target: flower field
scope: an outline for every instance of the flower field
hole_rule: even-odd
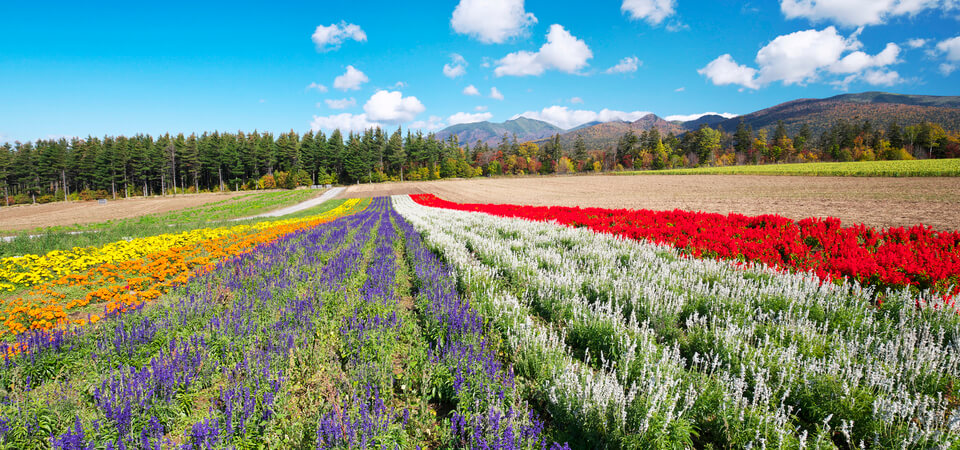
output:
[[[0,328],[0,335],[21,333],[29,329],[48,329],[70,325],[80,325],[99,318],[96,314],[86,318],[70,318],[74,310],[81,310],[89,304],[101,305],[108,315],[157,297],[174,285],[181,284],[223,258],[245,252],[258,245],[270,242],[281,236],[331,220],[358,207],[358,200],[349,201],[330,211],[306,218],[259,222],[251,225],[199,229],[191,231],[116,242],[99,247],[76,248],[71,251],[55,251],[42,255],[26,255],[0,259],[0,291],[21,292],[28,288],[24,295],[11,298],[4,302],[0,317],[4,327]]]
[[[751,217],[735,214],[727,215],[682,211],[613,210],[597,208],[545,207],[510,205],[462,204],[445,201],[429,194],[413,196],[414,200],[423,205],[541,221],[552,221],[575,228],[584,227],[594,231],[671,246],[693,257],[718,258],[812,272],[825,279],[849,278],[865,285],[896,288],[910,286],[951,296],[960,292],[960,231],[938,231],[919,225],[909,228],[875,229],[861,225],[844,226],[836,219],[807,219],[796,221],[773,215]],[[944,299],[952,307],[952,300]]]
[[[827,448],[835,447],[923,448],[956,446],[960,422],[952,388],[960,379],[960,350],[957,346],[960,319],[955,312],[900,307],[916,298],[908,289],[887,292],[889,301],[879,308],[864,308],[876,295],[872,288],[848,283],[824,284],[814,275],[784,273],[760,267],[741,268],[710,259],[685,258],[671,248],[554,224],[428,207],[408,199],[396,199],[397,208],[454,267],[467,294],[505,342],[517,377],[526,380],[529,398],[553,419],[563,439],[580,448],[730,447]]]
[[[451,204],[429,196],[397,196],[364,202],[348,201],[324,212],[300,218],[193,231],[6,261],[2,278],[14,291],[4,303],[4,332],[0,336],[0,447],[21,449],[424,448],[554,449],[575,448],[949,448],[960,445],[960,415],[954,389],[960,382],[960,318],[946,294],[956,292],[941,280],[926,283],[911,271],[903,280],[841,276],[825,266],[844,248],[826,238],[853,240],[880,265],[899,262],[874,256],[897,236],[823,222],[821,259],[804,264],[771,264],[761,245],[767,239],[784,244],[792,233],[815,233],[799,224],[775,218],[706,217],[693,214],[614,211],[606,216],[587,210]],[[918,228],[900,236],[908,254],[949,251],[949,234]],[[742,254],[723,254],[706,244],[711,226]],[[692,236],[680,247],[664,222],[682,218],[695,223],[672,226]],[[874,245],[863,238],[878,233]]]

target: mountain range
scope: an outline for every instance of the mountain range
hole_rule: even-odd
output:
[[[521,117],[500,123],[482,122],[459,124],[448,127],[436,133],[442,139],[457,134],[460,142],[473,144],[479,140],[491,146],[497,145],[505,133],[509,137],[516,135],[519,142],[531,141],[542,142],[559,133],[563,146],[571,146],[579,134],[590,148],[611,148],[626,131],[633,130],[636,134],[655,127],[663,134],[673,133],[678,135],[705,125],[733,132],[741,121],[755,130],[766,129],[772,132],[778,121],[783,121],[789,134],[794,134],[806,123],[815,137],[841,120],[858,123],[867,120],[878,126],[884,126],[891,120],[907,126],[922,121],[938,123],[948,130],[960,130],[960,96],[938,96],[908,95],[880,92],[866,92],[854,94],[844,94],[822,99],[798,99],[730,119],[717,115],[706,115],[690,121],[667,121],[651,113],[635,121],[590,122],[565,130],[544,121]]]

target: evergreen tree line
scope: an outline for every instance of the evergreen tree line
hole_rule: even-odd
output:
[[[378,127],[358,133],[351,132],[345,136],[337,129],[327,136],[323,132],[299,134],[293,131],[276,136],[264,132],[212,133],[155,137],[148,135],[94,137],[7,143],[0,146],[0,193],[5,199],[0,205],[61,200],[67,195],[74,199],[111,198],[145,195],[166,195],[187,192],[220,191],[243,189],[290,188],[303,185],[386,181],[393,179],[432,179],[444,177],[470,177],[479,173],[466,160],[466,154],[454,137],[443,142],[434,135],[407,132],[405,136],[399,128],[391,134]]]
[[[559,135],[541,142],[519,142],[515,136],[504,135],[494,147],[482,142],[461,145],[456,136],[441,140],[435,135],[398,129],[391,133],[378,127],[344,135],[336,129],[328,136],[321,132],[271,134],[262,132],[212,133],[155,137],[148,135],[94,137],[7,143],[0,146],[0,206],[19,203],[46,202],[65,199],[88,199],[246,189],[287,188],[316,184],[347,184],[396,180],[420,180],[487,175],[668,168],[763,163],[960,157],[960,134],[926,122],[904,127],[892,122],[880,127],[868,122],[852,123],[842,121],[815,137],[805,124],[791,137],[781,121],[770,136],[765,128],[755,131],[741,122],[733,134],[707,126],[678,136],[651,129],[638,134],[630,131],[621,136],[615,146],[604,150],[589,149],[580,135],[568,149],[564,147]]]

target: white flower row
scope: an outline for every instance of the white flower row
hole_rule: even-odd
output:
[[[907,446],[955,442],[960,428],[960,415],[945,394],[928,386],[960,381],[960,322],[955,311],[915,310],[915,300],[907,290],[884,292],[886,305],[906,305],[897,312],[879,312],[870,305],[876,293],[855,283],[825,284],[811,274],[785,274],[762,266],[739,268],[723,262],[682,257],[670,248],[552,224],[426,207],[404,197],[394,197],[395,208],[425,236],[425,241],[445,256],[476,300],[479,309],[497,322],[516,351],[516,364],[539,365],[528,372],[541,374],[533,380],[547,395],[552,413],[599,422],[601,427],[622,436],[655,434],[654,424],[665,432],[673,421],[692,420],[692,409],[711,382],[722,391],[720,408],[759,433],[740,442],[805,444],[807,433],[798,428],[796,417],[811,413],[811,406],[797,400],[825,383],[837,390],[837,402],[870,411],[870,421],[886,425],[869,436],[854,436],[854,423],[827,417],[818,437],[827,436],[829,427],[835,427],[855,445],[876,445],[894,437]],[[631,404],[645,408],[639,420],[627,420]],[[605,356],[588,342],[599,342],[614,354]],[[857,405],[866,393],[871,405]]]

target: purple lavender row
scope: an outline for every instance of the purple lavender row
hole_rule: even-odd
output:
[[[391,222],[389,199],[381,197],[374,200],[371,209],[378,212],[378,232],[372,257],[352,315],[345,318],[340,330],[343,352],[347,357],[344,365],[352,380],[346,390],[350,395],[320,418],[317,431],[317,448],[367,448],[375,442],[388,448],[399,445],[397,435],[402,435],[409,413],[405,408],[401,414],[387,407],[384,397],[390,393],[390,372],[383,370],[384,361],[389,359],[384,349],[389,347],[387,340],[395,340],[401,321],[397,313],[398,304],[395,291],[397,267],[394,248],[397,235]]]
[[[220,448],[238,442],[243,443],[252,437],[254,442],[273,415],[271,407],[285,379],[285,367],[275,364],[278,356],[282,356],[297,348],[310,348],[306,340],[316,332],[314,317],[319,314],[320,298],[316,295],[285,299],[279,319],[262,330],[250,330],[247,334],[254,339],[253,352],[246,352],[243,360],[237,362],[225,372],[227,384],[237,386],[222,389],[209,418],[192,425],[184,449]],[[294,280],[304,280],[321,290],[337,289],[341,281],[350,275],[358,262],[356,242],[367,240],[376,218],[375,208],[369,207],[364,212],[330,223],[327,239],[323,242],[306,239],[301,245],[305,250],[297,260],[292,261],[289,256],[297,251],[293,248],[276,248],[262,255],[257,269],[251,273],[268,273],[273,275],[260,282],[257,294],[239,302],[249,308],[235,308],[236,312],[224,325],[243,323],[260,311],[269,311],[278,288],[286,287]],[[321,255],[333,252],[344,243],[351,230],[355,230],[352,241],[329,258],[319,271],[315,267],[324,259]],[[242,285],[251,279],[232,274],[228,285]],[[232,325],[234,330],[248,328]]]
[[[101,434],[101,424],[93,423],[94,435],[115,434],[116,438],[103,443],[102,438],[87,439],[78,419],[73,428],[52,441],[56,448],[86,448],[99,441],[101,448],[156,448],[173,445],[162,438],[169,431],[164,423],[150,412],[187,392],[198,378],[209,379],[213,373],[222,373],[231,387],[221,390],[214,402],[213,417],[193,426],[188,434],[184,448],[203,448],[225,444],[235,437],[255,434],[272,415],[272,405],[284,379],[283,367],[276,360],[302,342],[301,336],[309,336],[315,309],[313,299],[275,299],[276,294],[293,285],[290,279],[305,279],[310,265],[290,265],[291,257],[301,248],[315,249],[324,247],[330,242],[341,242],[351,227],[370,218],[359,215],[285,237],[254,252],[241,255],[220,263],[215,271],[194,284],[199,290],[189,286],[182,290],[186,301],[166,317],[161,326],[173,329],[187,327],[218,309],[210,282],[230,288],[230,292],[239,293],[229,308],[212,315],[207,326],[195,333],[187,343],[181,342],[151,360],[150,366],[139,370],[126,367],[107,379],[94,393],[94,400],[112,430]],[[114,354],[133,353],[158,330],[148,318],[123,333],[118,333],[112,344]],[[255,320],[266,311],[275,311],[281,306],[280,318],[271,323]],[[150,420],[137,431],[132,429],[134,419],[150,416]],[[220,338],[209,344],[203,340],[204,333]],[[314,251],[301,252],[301,258],[313,257]],[[200,365],[206,366],[206,372],[200,373]]]
[[[495,449],[559,449],[570,448],[567,444],[550,443],[544,435],[543,425],[522,399],[515,386],[512,368],[503,366],[496,356],[496,347],[489,342],[484,333],[482,317],[471,307],[468,299],[459,295],[455,274],[437,255],[423,245],[419,233],[398,214],[394,213],[394,219],[405,236],[407,255],[412,264],[418,284],[419,298],[418,305],[432,328],[429,335],[435,336],[430,352],[432,362],[447,369],[450,375],[452,395],[456,409],[450,414],[450,431],[455,441],[450,443],[452,447]]]

